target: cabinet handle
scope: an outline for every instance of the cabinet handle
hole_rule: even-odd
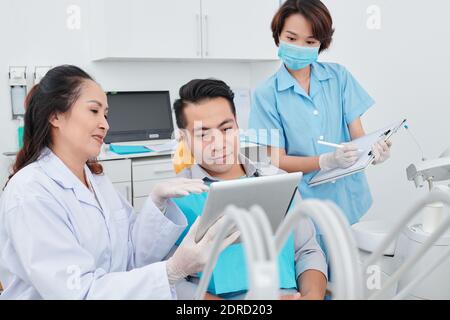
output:
[[[168,173],[168,172],[172,173],[174,172],[172,168],[171,169],[159,170],[155,170],[154,173],[157,174]]]
[[[126,192],[126,199],[131,203],[130,188],[130,186],[126,186],[125,188]]]
[[[205,56],[209,56],[209,19],[207,14],[205,14],[204,17],[204,26],[205,38],[204,36],[205,42]]]
[[[200,14],[196,14],[197,33],[197,38],[196,36],[197,44],[197,56],[200,57],[201,55],[202,48],[201,47],[201,21]]]

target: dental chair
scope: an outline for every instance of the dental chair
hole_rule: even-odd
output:
[[[447,273],[450,254],[450,246],[440,246],[446,238],[445,233],[450,227],[450,216],[446,216],[434,232],[430,234],[420,243],[412,241],[408,238],[410,228],[408,224],[421,210],[431,204],[440,203],[450,208],[450,192],[435,188],[422,200],[413,207],[397,222],[389,233],[382,235],[365,260],[361,261],[353,231],[340,209],[334,203],[315,200],[303,200],[287,216],[274,235],[271,231],[269,220],[261,208],[254,206],[249,211],[230,206],[225,210],[226,226],[216,238],[212,258],[206,266],[196,292],[195,299],[203,299],[215,264],[219,255],[220,244],[234,225],[241,231],[241,237],[248,265],[249,290],[245,299],[278,299],[279,285],[276,258],[292,230],[306,217],[310,217],[323,232],[330,257],[331,270],[333,281],[328,288],[332,295],[332,299],[343,300],[374,299],[399,299],[422,298],[433,299],[450,298],[450,285]],[[393,254],[396,259],[390,274],[371,287],[367,274],[376,277],[381,268],[380,259]],[[438,295],[418,296],[417,292],[423,292],[423,283],[429,276],[434,277],[435,293],[437,288]],[[396,246],[391,245],[397,240]]]

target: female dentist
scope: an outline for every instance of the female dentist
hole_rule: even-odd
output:
[[[74,66],[61,66],[50,70],[40,83],[33,88],[27,97],[24,134],[24,146],[18,154],[9,180],[2,196],[0,206],[0,279],[4,288],[1,299],[172,299],[177,297],[173,286],[188,275],[201,271],[210,254],[214,237],[224,221],[219,220],[202,242],[195,243],[194,239],[195,229],[167,261],[163,261],[187,225],[184,216],[169,198],[206,191],[202,181],[180,180],[161,184],[154,188],[142,211],[136,215],[129,203],[116,192],[108,178],[102,174],[102,166],[95,162],[109,127],[107,121],[107,99],[100,86],[85,72]],[[236,231],[223,243],[224,248],[240,235]]]
[[[274,17],[271,26],[274,40],[279,49],[278,54],[283,63],[278,72],[255,89],[249,123],[249,127],[253,129],[275,130],[278,134],[279,139],[272,136],[269,142],[273,164],[289,172],[303,171],[306,175],[299,188],[303,198],[316,198],[334,201],[343,211],[351,224],[356,223],[370,208],[372,201],[367,181],[364,173],[355,174],[324,185],[309,187],[307,183],[319,169],[325,170],[348,167],[355,163],[359,156],[357,149],[350,141],[365,135],[360,118],[374,103],[372,99],[345,68],[339,64],[317,62],[319,53],[330,47],[334,30],[331,16],[325,5],[320,0],[286,0]],[[380,141],[372,147],[376,165],[389,158],[391,143]],[[335,150],[317,143],[321,140],[339,144],[346,143],[344,148]]]

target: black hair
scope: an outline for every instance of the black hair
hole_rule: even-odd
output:
[[[215,79],[194,79],[181,87],[179,91],[179,98],[174,103],[174,110],[178,128],[185,129],[187,125],[183,110],[189,103],[196,104],[203,102],[207,100],[221,97],[225,99],[229,102],[231,110],[234,116],[236,116],[236,110],[234,102],[234,94],[230,87],[223,81]]]
[[[332,17],[327,7],[319,0],[286,0],[283,4],[273,18],[271,25],[272,32],[274,40],[278,47],[280,40],[279,38],[283,29],[287,18],[294,14],[301,14],[311,23],[313,35],[315,39],[321,42],[319,53],[329,48],[332,42],[334,31]]]
[[[38,159],[42,150],[51,145],[51,127],[50,120],[51,116],[68,112],[80,96],[84,82],[89,80],[94,81],[92,77],[80,68],[72,65],[61,65],[48,71],[41,81],[32,88],[28,94],[25,101],[24,129],[23,146],[19,151],[16,157],[12,172],[8,179],[8,181],[21,169]],[[95,174],[101,174],[103,171],[102,166],[94,160],[89,160],[87,164],[90,170]]]

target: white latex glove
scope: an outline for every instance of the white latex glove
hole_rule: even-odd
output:
[[[165,212],[167,205],[167,200],[171,198],[177,198],[186,196],[192,193],[201,193],[209,190],[209,186],[205,185],[203,180],[199,179],[176,178],[163,182],[159,183],[155,186],[151,192],[150,196],[155,205],[162,211],[160,212]]]
[[[325,171],[331,170],[337,168],[347,168],[353,165],[357,161],[361,154],[358,150],[357,146],[350,144],[344,144],[344,148],[339,148],[334,152],[324,154],[320,155],[319,160],[319,164],[321,169]]]
[[[200,219],[196,220],[189,231],[172,257],[169,258],[166,265],[169,282],[172,286],[173,285],[190,275],[195,274],[203,270],[204,267],[211,257],[213,242],[220,231],[223,227],[225,221],[225,217],[221,217],[208,230],[202,239],[197,244],[195,241],[195,237]],[[221,243],[220,252],[237,240],[240,236],[240,231],[234,231]]]
[[[374,165],[380,164],[384,162],[390,158],[390,149],[392,145],[392,142],[388,140],[389,141],[380,140],[372,146],[372,153],[375,157],[375,159],[373,162]]]

